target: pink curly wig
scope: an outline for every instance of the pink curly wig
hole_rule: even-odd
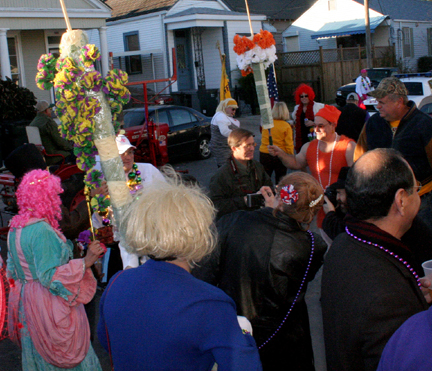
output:
[[[303,83],[301,84],[300,84],[294,93],[295,101],[297,105],[301,104],[301,102],[300,95],[305,94],[307,94],[310,102],[313,102],[315,98],[315,94],[313,90],[309,85]]]
[[[45,219],[47,223],[51,225],[55,230],[59,231],[59,221],[61,218],[61,204],[60,193],[64,192],[61,186],[61,180],[57,176],[51,175],[47,170],[33,170],[24,175],[16,193],[19,210],[18,214],[12,218],[10,227],[24,227],[30,219]]]

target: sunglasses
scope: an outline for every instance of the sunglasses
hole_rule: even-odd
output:
[[[308,95],[300,95],[300,98],[308,98]]]

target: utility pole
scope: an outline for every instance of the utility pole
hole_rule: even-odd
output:
[[[367,64],[367,68],[373,68],[372,64],[371,47],[371,35],[370,28],[369,7],[369,0],[364,0],[365,16],[365,22],[366,48]]]

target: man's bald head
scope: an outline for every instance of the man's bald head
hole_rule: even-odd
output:
[[[364,156],[360,157],[356,164],[356,171],[366,176],[372,177],[375,176],[377,172],[381,169],[383,165],[382,161],[386,157],[386,153],[380,150],[376,150],[378,151],[373,151],[367,152]]]
[[[384,149],[380,148],[366,153],[355,163],[349,172],[346,181],[346,188],[348,208],[353,216],[360,220],[375,219],[379,219],[387,216],[394,200],[395,195],[398,189],[404,189],[408,192],[412,193],[414,184],[414,175],[409,165],[399,152],[393,149]]]

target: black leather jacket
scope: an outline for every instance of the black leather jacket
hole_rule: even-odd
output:
[[[243,315],[251,321],[253,328],[253,334],[258,346],[265,342],[281,323],[291,306],[298,292],[305,274],[311,254],[311,239],[308,233],[301,230],[296,221],[281,214],[274,218],[271,207],[251,212],[239,211],[222,217],[217,224],[219,235],[219,245],[213,254],[192,271],[193,275],[222,289],[236,301],[238,315]],[[306,279],[295,304],[286,322],[277,335],[261,351],[261,359],[266,370],[266,358],[263,352],[268,351],[273,367],[288,362],[294,370],[313,370],[313,359],[307,311],[304,296],[308,282],[312,280],[322,264],[326,246],[320,236],[314,235],[314,251],[311,263]]]

